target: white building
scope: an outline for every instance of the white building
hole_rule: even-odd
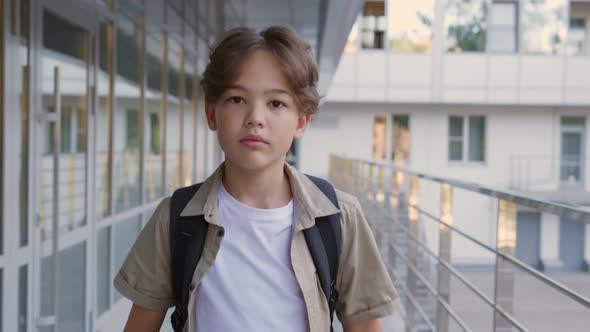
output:
[[[590,146],[587,142],[590,132],[590,1],[584,0],[501,0],[448,1],[430,0],[389,0],[385,1],[367,1],[352,31],[318,117],[312,123],[299,148],[300,166],[304,172],[323,175],[327,174],[329,153],[336,153],[359,158],[393,160],[412,169],[445,177],[527,192],[548,199],[576,205],[590,205]],[[531,265],[545,268],[586,269],[590,260],[590,231],[582,224],[528,211],[519,211],[517,255]],[[456,204],[461,214],[455,216],[457,225],[486,242],[494,243],[495,226],[494,207],[488,200],[462,196],[459,192]],[[492,257],[459,243],[452,255],[456,264],[483,265],[493,264]]]

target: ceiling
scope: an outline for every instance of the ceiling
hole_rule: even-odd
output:
[[[248,26],[259,29],[272,25],[288,25],[300,32],[307,40],[315,53],[320,67],[320,80],[318,89],[321,96],[325,95],[337,66],[349,33],[353,24],[363,5],[364,0],[246,0],[246,20]]]

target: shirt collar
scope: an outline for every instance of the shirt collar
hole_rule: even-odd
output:
[[[293,197],[295,211],[294,212],[295,222],[296,228],[300,230],[308,228],[315,224],[315,219],[321,217],[338,213],[339,211],[329,199],[313,183],[308,177],[301,173],[289,164],[285,163],[284,169],[289,178]],[[223,177],[224,167],[223,162],[217,169],[200,187],[183,210],[181,214],[182,217],[203,215],[207,222],[221,226],[220,218],[218,218],[218,204],[217,193]]]

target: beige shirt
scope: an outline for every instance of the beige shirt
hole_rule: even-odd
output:
[[[337,196],[341,214],[342,243],[336,287],[340,297],[336,313],[343,325],[379,318],[392,314],[398,307],[398,297],[378,251],[370,229],[357,199],[350,195],[337,190]],[[156,310],[166,309],[174,305],[171,276],[171,255],[169,245],[169,219],[170,197],[161,202],[136,241],[114,281],[115,288],[136,304],[145,308]],[[294,232],[291,244],[291,261],[294,274],[301,289],[308,313],[309,332],[325,332],[330,330],[330,323],[328,306],[302,231],[314,225],[316,218],[337,213],[337,209],[323,193],[305,176],[286,163],[285,170],[290,180],[294,203]],[[181,216],[203,215],[209,226],[203,253],[192,278],[188,311],[189,316],[184,332],[195,332],[195,292],[199,283],[212,264],[222,243],[223,235],[223,224],[218,212],[217,193],[223,174],[223,165],[207,179],[182,211]]]

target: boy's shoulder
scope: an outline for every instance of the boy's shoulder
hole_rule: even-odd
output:
[[[337,194],[338,203],[341,205],[347,205],[350,207],[360,207],[360,204],[356,196],[355,196],[351,194],[335,188],[336,196]]]

